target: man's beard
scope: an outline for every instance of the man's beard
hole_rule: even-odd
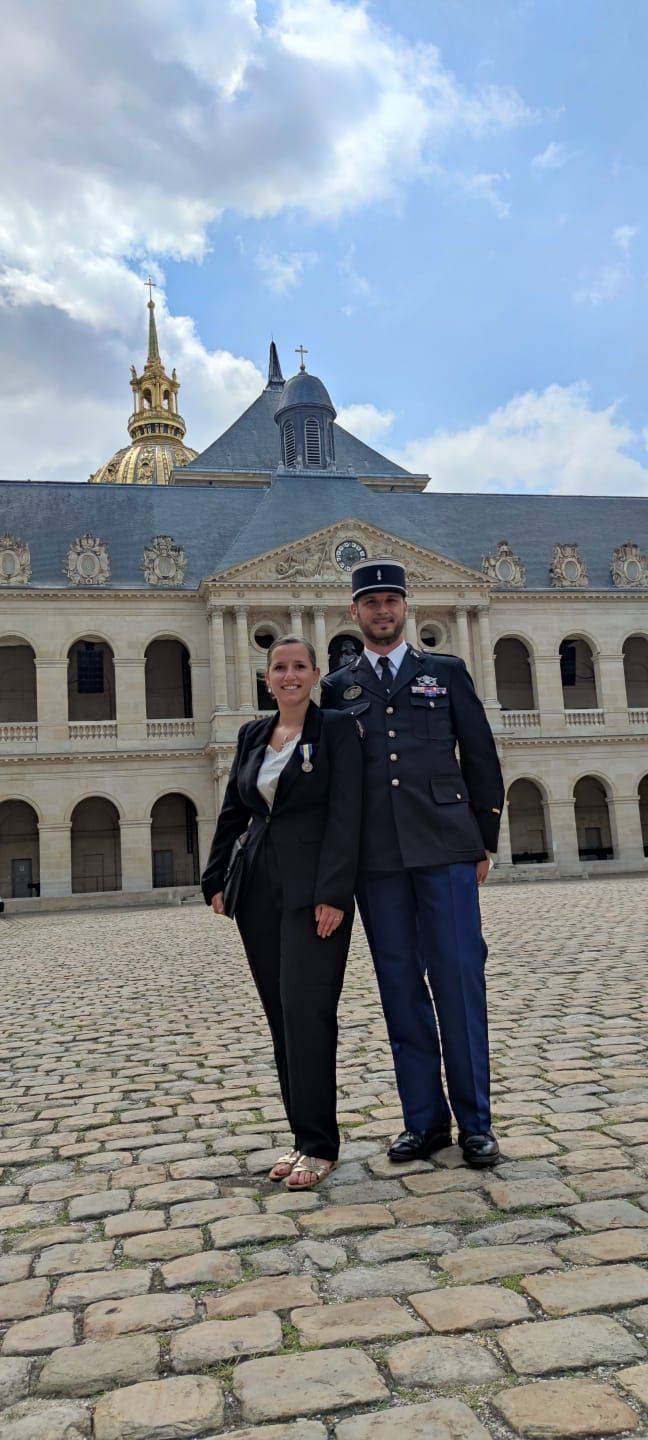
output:
[[[394,621],[391,632],[380,630],[378,628],[380,622],[373,620],[369,622],[364,622],[358,617],[359,624],[364,638],[379,643],[390,643],[399,640],[405,628],[405,618],[401,621]]]

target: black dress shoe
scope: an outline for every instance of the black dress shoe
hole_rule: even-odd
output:
[[[416,1132],[407,1130],[401,1133],[391,1145],[388,1151],[388,1158],[393,1162],[399,1163],[428,1158],[431,1154],[452,1144],[451,1134],[449,1130],[440,1131],[431,1129],[420,1132]]]
[[[492,1131],[482,1134],[476,1134],[472,1135],[459,1132],[458,1142],[462,1150],[464,1158],[467,1164],[475,1168],[494,1166],[500,1160],[500,1152],[497,1140]]]

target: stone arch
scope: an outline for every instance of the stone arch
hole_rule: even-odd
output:
[[[597,860],[613,858],[615,849],[613,834],[613,814],[610,803],[613,795],[613,789],[608,780],[595,774],[585,773],[575,783],[573,789],[579,856],[580,860]]]
[[[629,708],[648,708],[648,638],[640,632],[632,632],[623,642],[622,650],[627,702]]]
[[[31,642],[13,634],[0,636],[0,724],[32,723],[37,721],[37,692],[36,651]]]
[[[169,635],[156,637],[148,643],[144,651],[145,667],[146,714],[148,719],[164,719],[193,718],[193,693],[190,650],[183,640]]]
[[[92,893],[122,890],[121,856],[120,812],[114,800],[102,795],[94,793],[76,801],[71,813],[71,861],[72,893]]]
[[[199,882],[198,809],[193,800],[181,791],[166,791],[156,799],[151,808],[151,840],[153,888],[172,886],[196,886]]]
[[[40,893],[39,811],[33,802],[22,797],[10,797],[0,801],[0,896],[15,898],[30,898]]]
[[[517,778],[508,786],[507,799],[512,859],[514,864],[527,864],[542,863],[552,859],[552,848],[549,812],[545,788],[536,780],[526,776]]]
[[[96,637],[95,632],[89,632],[70,643],[67,650],[68,721],[103,721],[116,719],[115,651],[109,641]]]
[[[508,634],[498,637],[494,646],[494,660],[498,700],[503,710],[537,710],[537,689],[535,675],[534,650],[530,642],[516,634]]]

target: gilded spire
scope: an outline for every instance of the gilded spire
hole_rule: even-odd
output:
[[[160,357],[155,317],[155,303],[152,296],[152,288],[156,288],[154,283],[149,275],[145,283],[149,289],[149,299],[148,303],[149,317],[149,327],[148,348],[147,365],[156,364],[160,364]]]
[[[134,400],[133,411],[128,424],[129,432],[133,441],[144,438],[171,437],[176,440],[182,440],[186,430],[185,422],[179,412],[177,398],[180,385],[174,369],[168,376],[160,355],[155,316],[155,303],[151,295],[156,283],[149,276],[145,283],[149,289],[148,356],[141,375],[131,366],[131,385]]]

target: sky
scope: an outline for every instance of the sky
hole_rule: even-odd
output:
[[[178,371],[188,444],[201,451],[255,398],[264,383],[269,340],[275,338],[286,377],[297,369],[296,345],[308,347],[307,366],[326,382],[343,425],[443,490],[648,494],[648,205],[645,172],[647,7],[642,0],[231,0],[65,0],[4,0],[0,112],[0,326],[2,473],[5,478],[82,481],[128,439],[129,364],[143,365],[146,341],[146,275],[153,275],[162,357]]]

